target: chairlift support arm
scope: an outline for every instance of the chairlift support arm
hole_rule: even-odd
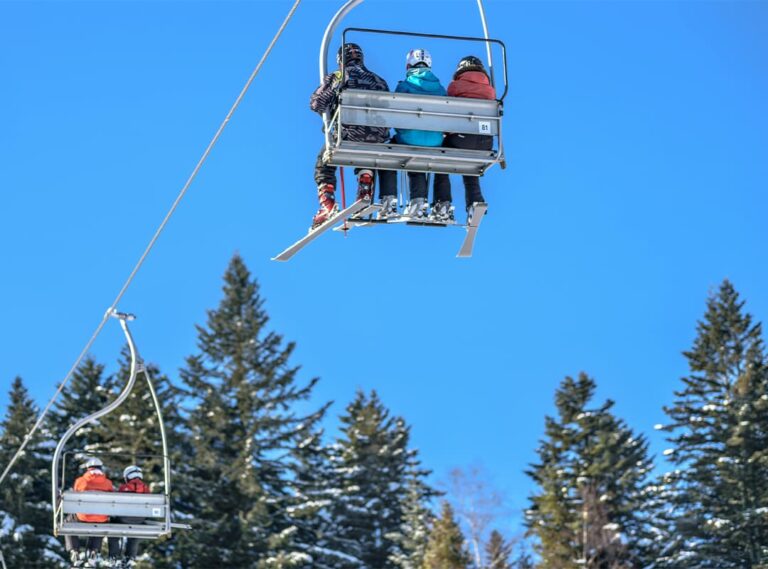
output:
[[[321,84],[327,74],[328,70],[327,64],[328,50],[334,34],[341,21],[346,17],[349,12],[365,0],[348,0],[337,12],[331,20],[326,29],[322,39],[319,58],[319,76]],[[477,0],[478,7],[480,14],[486,45],[487,56],[491,77],[493,80],[493,73],[492,56],[490,47],[487,23],[485,12],[482,0]]]

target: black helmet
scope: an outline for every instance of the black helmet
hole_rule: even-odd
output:
[[[482,62],[478,57],[470,55],[461,59],[453,76],[454,80],[461,74],[468,71],[479,71],[485,73],[487,76],[487,73]]]
[[[360,46],[354,43],[347,43],[340,47],[337,53],[337,64],[341,65],[342,61],[342,52],[345,64],[352,62],[356,62],[363,63],[363,52]]]

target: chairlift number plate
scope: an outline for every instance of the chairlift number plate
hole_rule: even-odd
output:
[[[152,511],[153,517],[159,517],[162,515],[162,511],[161,508],[152,508]]]
[[[478,130],[480,134],[490,134],[491,132],[491,122],[489,121],[478,121]]]

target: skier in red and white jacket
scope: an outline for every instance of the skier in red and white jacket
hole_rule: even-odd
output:
[[[119,487],[118,492],[141,493],[139,494],[150,493],[150,487],[143,482],[143,476],[142,469],[134,464],[124,469],[123,474],[124,482]],[[126,538],[124,555],[128,560],[133,559],[137,556],[139,540],[134,538]],[[138,524],[143,523],[144,518],[128,517],[121,517],[119,522],[129,524]]]
[[[447,96],[495,100],[496,93],[488,75],[481,60],[474,56],[468,56],[461,59],[454,74],[453,79],[447,89]],[[433,217],[441,221],[447,221],[453,217],[452,206],[451,186],[448,174],[434,174],[434,192]],[[486,150],[490,151],[493,147],[493,136],[484,135],[447,133],[442,146],[447,147],[474,150]],[[485,201],[480,188],[479,177],[475,176],[463,176],[467,213],[470,218],[473,204]]]

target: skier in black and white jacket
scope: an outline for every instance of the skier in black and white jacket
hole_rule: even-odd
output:
[[[365,67],[362,50],[358,44],[347,43],[338,50],[337,62],[341,68],[343,53],[344,72],[340,69],[327,75],[320,86],[314,91],[310,98],[310,109],[320,114],[327,112],[332,116],[336,109],[339,93],[342,88],[390,91],[385,80]],[[335,199],[336,179],[336,167],[322,163],[325,150],[323,145],[317,157],[314,172],[320,206],[312,221],[312,229],[331,218],[338,210]],[[359,142],[380,143],[389,141],[390,136],[389,128],[358,126],[360,125],[342,125],[341,139]],[[375,171],[367,169],[354,169],[358,179],[357,199],[373,199]],[[380,195],[396,195],[396,173],[391,171],[379,171]]]

